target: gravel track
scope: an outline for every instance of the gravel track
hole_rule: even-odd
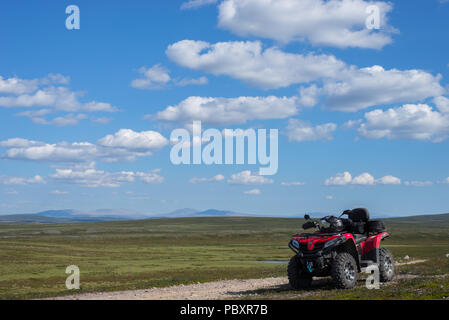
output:
[[[88,293],[50,298],[52,300],[202,300],[237,299],[241,297],[265,291],[281,291],[290,289],[287,277],[270,277],[272,278],[252,279],[241,280],[239,279],[217,281],[185,285],[181,285],[159,288],[155,288],[136,290]],[[411,261],[396,264],[397,266],[409,264],[413,264],[425,262],[427,260],[413,260]],[[397,275],[396,280],[416,277],[411,275]],[[316,281],[328,282],[328,279],[322,278]],[[306,296],[309,293],[305,292],[298,294]]]

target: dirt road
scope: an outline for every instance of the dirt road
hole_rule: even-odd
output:
[[[235,299],[244,296],[260,293],[264,291],[282,291],[290,289],[287,277],[239,280],[238,279],[217,281],[186,285],[182,285],[160,288],[152,288],[148,289],[110,292],[103,292],[82,294],[51,298],[57,300],[205,300],[228,299]],[[397,263],[397,265],[413,264],[425,262],[427,260],[415,260],[402,263]],[[316,280],[320,282],[327,282],[331,279],[322,279]],[[407,278],[406,274],[395,278]],[[305,292],[300,295],[306,295],[309,293]]]
[[[250,294],[256,290],[284,289],[288,288],[288,281],[286,277],[281,277],[277,278],[252,279],[244,280],[228,280],[177,286],[139,290],[92,293],[52,298],[50,299],[73,300],[158,300],[195,300],[228,299],[233,299]]]

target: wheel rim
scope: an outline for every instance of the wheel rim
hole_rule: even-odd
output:
[[[393,265],[392,261],[390,257],[386,257],[385,260],[384,264],[384,268],[386,272],[386,273],[390,275],[393,271]]]
[[[346,280],[353,282],[355,278],[355,270],[354,266],[350,263],[346,263],[345,266],[344,271]]]

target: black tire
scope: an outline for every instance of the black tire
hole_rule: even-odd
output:
[[[381,282],[388,282],[393,280],[395,272],[395,267],[394,258],[390,250],[389,250],[385,248],[380,248],[379,251],[379,277]]]
[[[301,262],[297,256],[293,256],[290,260],[288,265],[288,269],[287,271],[288,275],[289,283],[292,288],[296,290],[300,289],[304,289],[310,287],[312,282],[312,276],[309,274],[305,274],[305,273],[302,268]]]
[[[358,276],[358,269],[357,264],[353,256],[347,252],[343,252],[336,255],[331,267],[331,275],[334,282],[337,287],[341,289],[348,289],[352,288],[356,285]]]

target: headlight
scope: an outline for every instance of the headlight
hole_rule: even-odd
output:
[[[324,248],[326,248],[334,245],[342,241],[342,237],[337,237],[339,238],[336,238],[326,242],[324,245]]]
[[[294,238],[291,242],[291,243],[295,248],[299,249],[299,242],[295,239]]]

